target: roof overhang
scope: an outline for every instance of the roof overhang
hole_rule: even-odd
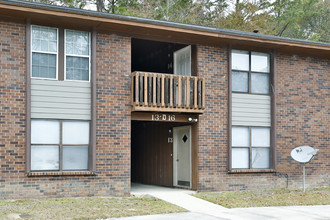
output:
[[[16,0],[0,0],[0,17],[14,19],[25,21],[29,18],[32,24],[61,26],[69,28],[77,28],[89,30],[93,28],[101,32],[114,33],[120,34],[126,36],[144,39],[187,44],[201,44],[222,46],[231,45],[232,48],[243,49],[265,50],[266,51],[274,50],[291,54],[301,54],[316,57],[320,57],[329,58],[330,50],[330,44],[310,41],[286,38],[233,30],[170,22],[141,18],[97,12],[72,8],[55,6]]]

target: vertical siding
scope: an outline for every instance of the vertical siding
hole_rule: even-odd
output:
[[[271,111],[270,96],[266,95],[262,95],[242,94],[232,93],[232,125],[256,126],[271,126]]]
[[[32,79],[31,82],[31,118],[65,119],[91,120],[91,86],[89,82],[80,82],[48,80]]]
[[[172,133],[169,133],[169,129],[175,125],[171,123],[147,122],[133,122],[132,125],[132,168],[131,173],[133,182],[148,184],[167,186],[173,186],[173,161],[172,157],[173,151],[173,144],[168,142],[168,138],[172,137]]]

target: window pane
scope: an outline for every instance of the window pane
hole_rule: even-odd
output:
[[[48,40],[41,40],[41,51],[49,51],[48,45],[49,47],[48,43],[49,44]]]
[[[34,76],[39,76],[39,70],[38,66],[32,66],[32,72]]]
[[[247,127],[232,127],[232,146],[249,146],[249,128]]]
[[[54,54],[33,53],[32,53],[32,77],[49,78],[56,79],[56,55]]]
[[[89,121],[63,121],[63,144],[89,144]]]
[[[49,59],[48,56],[49,58],[48,54],[38,54],[34,53],[34,56],[38,57],[36,58],[39,59],[39,66],[47,67],[49,65],[48,62]],[[53,56],[55,55],[50,55]]]
[[[73,79],[74,73],[74,72],[72,68],[67,68],[66,71],[66,79]]]
[[[40,37],[41,36],[40,31],[40,27],[32,26],[32,50],[36,50],[40,51],[41,50],[41,46]]]
[[[234,72],[233,70],[232,75],[232,91],[235,92],[248,92],[248,73],[246,72]]]
[[[252,148],[252,168],[265,169],[270,167],[270,161],[269,148]]]
[[[32,50],[36,50],[40,51],[41,50],[40,46],[41,48],[41,44],[39,39],[33,39],[32,42]]]
[[[48,31],[48,39],[51,41],[55,41],[56,43],[57,39],[57,30],[52,28],[49,28],[50,31]]]
[[[270,128],[261,128],[253,127],[252,129],[251,127],[252,145],[252,146],[269,147],[270,145]]]
[[[31,120],[31,144],[59,144],[59,132],[60,134],[59,127],[59,121],[53,120]]]
[[[232,50],[232,69],[235,70],[239,70],[248,71],[249,69],[249,53],[248,51]]]
[[[88,81],[89,79],[89,58],[67,56],[66,59],[66,79],[69,80],[79,80]]]
[[[74,46],[73,31],[66,30],[65,35],[66,33],[65,38],[66,46],[65,50],[66,48],[66,53],[69,54],[73,54]]]
[[[40,39],[40,29],[41,27],[36,26],[32,26],[32,38],[35,39]]]
[[[89,71],[87,70],[82,70],[81,73],[81,78],[82,76],[81,80],[85,81],[89,81]]]
[[[52,145],[50,146],[41,146],[31,145],[31,170],[58,170],[59,168],[59,146]]]
[[[32,26],[32,50],[47,52],[57,52],[57,30],[56,28],[52,28],[36,26]]]
[[[63,146],[63,170],[87,170],[88,168],[88,146]]]
[[[87,70],[88,72],[89,68],[89,59],[87,58],[81,58],[80,61],[80,68],[83,70]]]
[[[269,94],[269,74],[252,73],[251,78],[251,91],[252,93]]]
[[[80,31],[66,30],[66,40],[65,38],[66,44],[66,52],[67,54],[76,55],[84,55],[88,56],[89,54],[89,33]]]
[[[56,52],[57,50],[57,42],[55,41],[50,41],[49,44],[49,50],[53,52]]]
[[[247,148],[232,148],[232,168],[249,168],[249,149]]]
[[[44,76],[46,79],[49,74],[48,68],[44,66],[39,66],[39,74],[43,74],[41,75]]]
[[[253,52],[251,54],[251,71],[264,72],[270,72],[269,58],[269,54]]]

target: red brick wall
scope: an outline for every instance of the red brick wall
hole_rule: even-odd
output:
[[[25,81],[25,66],[26,62],[25,53],[25,26],[23,25],[5,21],[0,21],[0,198],[24,196],[25,192],[20,190],[24,188],[24,185],[29,184],[24,174],[25,170],[25,114],[26,110]]]
[[[294,188],[301,187],[302,182],[301,177],[302,167],[298,162],[291,160],[290,153],[293,148],[304,145],[308,145],[320,150],[317,156],[310,163],[306,165],[306,183],[308,187],[326,186],[330,186],[330,102],[330,87],[329,83],[330,75],[330,61],[294,55],[278,54],[276,60],[277,83],[276,94],[277,99],[276,101],[277,109],[276,113],[277,129],[277,157],[278,171],[289,174],[289,181],[290,187]]]
[[[271,187],[278,188],[282,186],[281,178],[274,178],[272,174],[268,173],[262,174],[228,174],[228,106],[229,102],[228,95],[228,51],[226,47],[221,48],[197,45],[197,67],[198,76],[205,77],[206,95],[206,107],[204,112],[201,116],[198,124],[199,148],[198,156],[199,164],[198,166],[199,174],[198,190],[217,191],[241,190],[252,189],[263,189]]]
[[[130,117],[131,111],[130,98],[131,54],[131,42],[130,38],[122,37],[116,35],[98,34],[97,43],[97,103],[97,132],[96,130],[97,140],[96,167],[98,176],[103,178],[97,184],[104,184],[103,187],[107,188],[106,194],[121,196],[125,196],[129,195],[130,189],[130,149],[131,121]]]
[[[276,173],[252,173],[228,174],[228,167],[228,70],[227,49],[197,45],[197,54],[198,75],[206,78],[206,106],[205,113],[201,116],[198,124],[199,138],[199,190],[239,190],[281,188],[302,188],[302,167],[290,157],[290,153],[293,148],[302,145],[309,145],[319,149],[319,153],[312,162],[306,166],[306,187],[311,187],[329,186],[330,178],[329,117],[330,104],[329,89],[329,61],[295,56],[290,56],[283,54],[278,54],[276,60],[276,73],[277,82],[276,86],[277,108],[276,114],[277,128],[277,168]]]
[[[130,185],[130,86],[130,62],[131,47],[130,38],[101,34],[97,35],[97,110],[97,125],[96,134],[97,138],[96,153],[96,176],[62,176],[28,177],[25,173],[25,111],[26,106],[25,87],[26,74],[25,53],[25,25],[12,23],[0,20],[0,71],[1,75],[0,80],[0,175],[0,198],[30,198],[76,196],[125,196],[129,195]]]
[[[228,79],[227,56],[226,48],[222,48],[210,47],[198,45],[197,48],[197,75],[205,78],[206,100],[206,107],[204,113],[199,118],[198,127],[199,141],[198,139],[199,147],[198,155],[199,163],[198,162],[199,181],[198,188],[201,190],[214,190],[221,189],[224,180],[222,176],[226,175],[228,156],[227,158],[228,146],[227,142],[228,130]]]

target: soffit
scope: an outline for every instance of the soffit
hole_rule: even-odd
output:
[[[95,28],[100,32],[120,34],[126,36],[144,39],[187,44],[202,44],[220,46],[224,46],[231,45],[232,48],[255,50],[262,50],[269,51],[274,49],[278,51],[293,54],[301,54],[311,56],[328,58],[330,53],[330,48],[329,44],[321,44],[305,41],[301,42],[289,39],[287,40],[269,36],[247,33],[245,37],[243,32],[225,33],[213,28],[173,23],[169,22],[159,22],[148,19],[143,20],[138,18],[134,20],[124,16],[111,17],[95,12],[91,14],[85,13],[65,10],[61,8],[43,8],[31,6],[24,6],[0,2],[0,15],[4,17],[10,17],[23,20],[30,19],[32,24],[61,26],[67,28],[78,28],[84,30],[88,30]]]

